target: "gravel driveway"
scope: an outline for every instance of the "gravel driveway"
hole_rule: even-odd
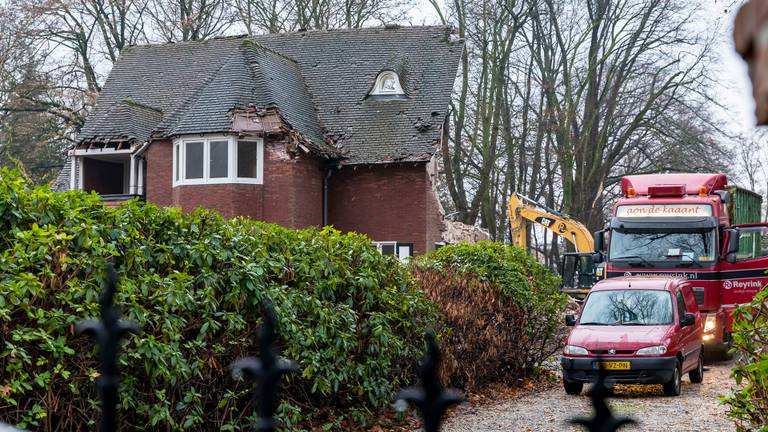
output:
[[[608,401],[614,413],[633,417],[639,424],[623,427],[622,431],[734,431],[733,424],[725,416],[725,407],[719,404],[718,396],[727,393],[735,383],[730,377],[731,361],[706,365],[703,384],[691,384],[686,376],[683,381],[682,395],[678,397],[665,397],[660,386],[617,386],[615,390],[616,396]],[[592,414],[586,386],[581,396],[567,396],[561,386],[553,387],[530,393],[496,404],[475,408],[466,404],[458,408],[456,415],[451,418],[443,429],[444,432],[487,431],[575,431],[583,430],[567,424],[567,420],[576,415],[583,416]]]

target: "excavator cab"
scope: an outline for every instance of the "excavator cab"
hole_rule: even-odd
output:
[[[568,252],[562,254],[561,258],[559,271],[562,278],[561,290],[566,293],[580,300],[584,298],[589,291],[599,278],[598,270],[601,270],[595,262],[593,253],[589,252]]]

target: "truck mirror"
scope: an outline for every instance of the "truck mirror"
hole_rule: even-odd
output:
[[[596,253],[602,253],[605,249],[605,230],[601,230],[593,233],[594,248]]]
[[[739,250],[740,233],[738,229],[728,229],[724,232],[728,232],[728,241],[724,255],[727,262],[732,263],[736,262],[736,255]]]
[[[567,314],[565,317],[565,322],[566,326],[575,326],[576,322],[576,319],[574,315],[572,314]]]
[[[594,263],[597,264],[603,263],[604,261],[602,252],[595,252],[592,257]]]
[[[695,315],[692,313],[686,313],[681,317],[680,326],[680,327],[684,327],[692,325],[695,323]]]

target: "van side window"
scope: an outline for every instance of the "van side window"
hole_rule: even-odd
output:
[[[681,289],[677,294],[677,298],[678,310],[679,320],[682,320],[683,317],[687,311],[683,295]]]

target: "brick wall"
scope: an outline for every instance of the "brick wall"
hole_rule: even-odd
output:
[[[291,228],[298,228],[322,224],[322,179],[324,175],[321,162],[311,156],[302,153],[295,157],[289,157],[281,140],[267,139],[265,143],[264,185],[242,184],[191,185],[172,187],[173,162],[172,145],[170,141],[160,141],[152,144],[145,155],[147,161],[146,193],[147,201],[161,205],[182,207],[186,212],[198,207],[213,208],[227,217],[244,216],[275,223]]]
[[[147,201],[163,206],[170,206],[174,205],[172,194],[173,156],[173,150],[171,140],[164,140],[162,141],[153,141],[144,154],[145,162],[145,193]]]
[[[264,185],[237,184],[172,186],[172,145],[170,141],[155,141],[145,154],[146,162],[146,200],[164,206],[176,206],[188,211],[198,207],[214,208],[227,217],[242,215],[292,228],[322,225],[322,189],[324,173],[322,162],[304,153],[289,158],[283,141],[268,139],[265,145]],[[414,253],[421,254],[434,249],[434,243],[440,240],[441,220],[437,198],[431,186],[426,163],[411,163],[354,167],[346,166],[333,172],[329,182],[329,223],[342,231],[354,231],[366,234],[374,240],[413,243]]]
[[[358,167],[347,166],[333,173],[330,179],[329,222],[340,230],[364,233],[376,241],[394,241],[414,244],[414,254],[421,254],[434,249],[435,232],[439,232],[439,217],[436,200],[430,185],[425,162],[416,164],[393,164]]]
[[[442,242],[443,220],[443,209],[434,187],[434,183],[437,182],[437,168],[436,163],[433,159],[427,166],[427,180],[428,178],[427,193],[426,229],[427,245],[434,247],[435,243]]]
[[[276,143],[265,148],[264,182],[263,195],[263,220],[274,222],[286,227],[297,228],[322,225],[322,208],[323,178],[324,174],[323,163],[315,157],[302,153],[292,158],[288,157],[283,143]]]

